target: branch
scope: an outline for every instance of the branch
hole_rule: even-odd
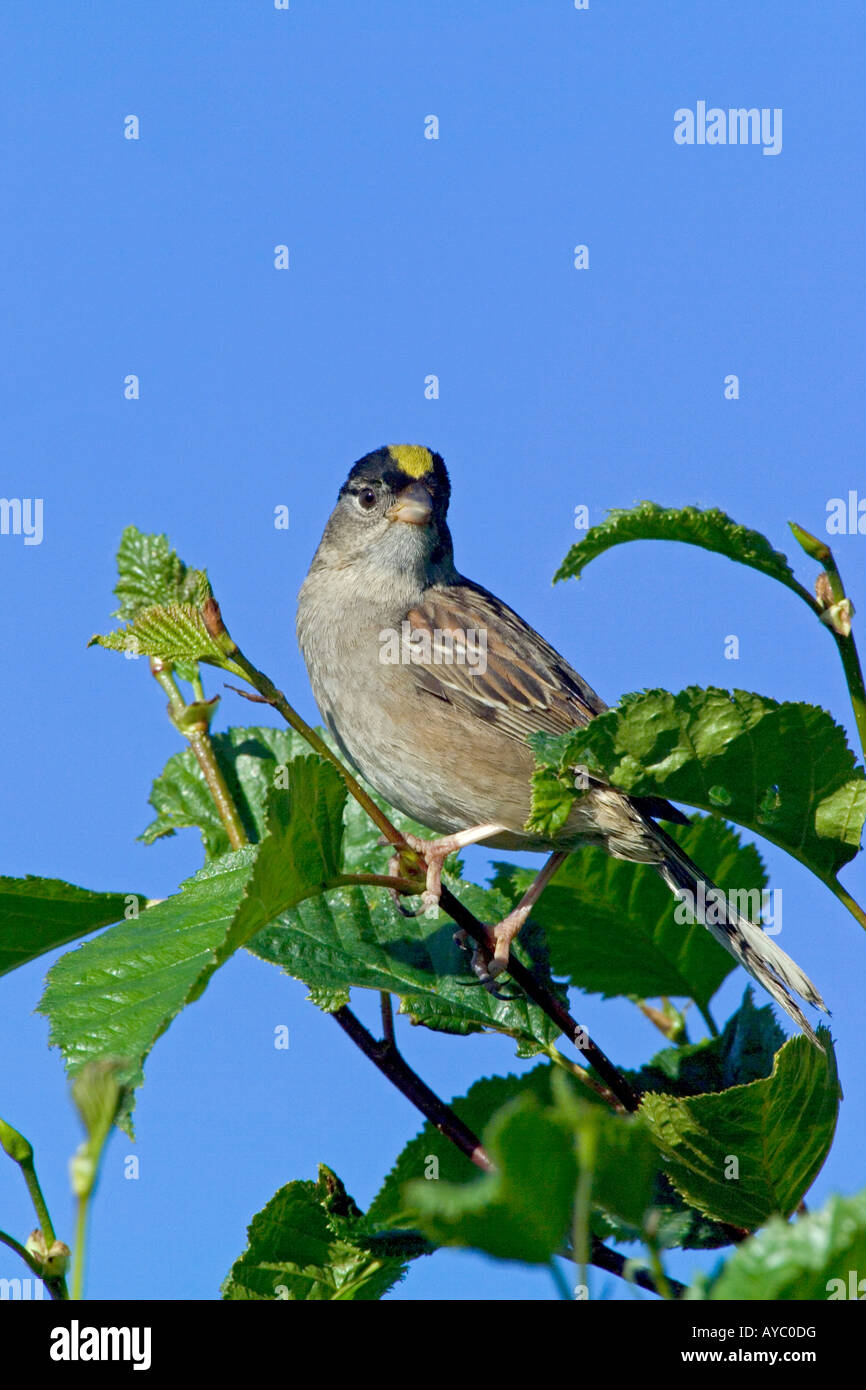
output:
[[[638,1269],[630,1274],[626,1272],[626,1266],[631,1262],[624,1256],[608,1248],[597,1238],[593,1236],[590,1263],[595,1266],[629,1281],[660,1296],[660,1290],[653,1276],[646,1270]],[[667,1276],[665,1281],[670,1294],[673,1298],[680,1298],[685,1294],[687,1286]]]
[[[481,1142],[448,1105],[443,1102],[406,1062],[395,1043],[388,1038],[377,1041],[348,1007],[344,1006],[332,1015],[348,1035],[374,1064],[435,1127],[483,1172],[490,1173],[495,1170]],[[656,1294],[661,1292],[650,1272],[639,1270],[630,1274],[626,1272],[627,1258],[607,1247],[597,1238],[592,1237],[590,1263],[606,1271],[627,1279]],[[667,1278],[667,1287],[674,1297],[680,1297],[685,1291],[686,1286]]]
[[[248,660],[231,637],[223,622],[217,600],[210,598],[202,608],[204,622],[209,633],[236,667],[242,669],[248,681],[319,754],[333,765],[342,777],[350,793],[363,807],[390,844],[411,856],[414,852],[406,845],[402,835],[314,729],[305,722],[271,680]],[[584,1028],[575,1021],[553,993],[540,984],[518,960],[512,958],[508,966],[510,975],[529,997],[573,1043],[605,1083],[618,1102],[628,1111],[636,1111],[640,1102],[637,1094]],[[443,886],[439,904],[456,924],[482,945],[487,945],[487,934],[482,924]]]
[[[331,1015],[361,1050],[400,1092],[451,1142],[482,1171],[491,1172],[493,1167],[480,1141],[459,1118],[432,1090],[407,1063],[394,1042],[387,1038],[378,1042],[348,1007],[344,1006]]]
[[[802,596],[822,623],[829,628],[836,643],[842,664],[860,738],[863,755],[866,759],[866,688],[859,656],[850,623],[853,609],[846,599],[845,588],[834,556],[830,547],[795,523],[788,523],[799,544],[808,555],[823,566],[824,573],[816,580],[816,598],[803,589]]]
[[[569,1039],[603,1080],[626,1111],[637,1111],[640,1101],[638,1095],[600,1048],[595,1044],[584,1027],[575,1021],[565,1006],[523,966],[513,955],[508,963],[508,972],[513,979]],[[484,927],[444,885],[439,904],[457,924],[483,945],[487,943],[488,938]]]
[[[349,1038],[430,1123],[484,1173],[493,1172],[493,1166],[479,1139],[415,1072],[400,1052],[395,1040],[393,1015],[389,993],[380,992],[384,1039],[376,1040],[347,1005],[340,1008],[332,1016]],[[538,983],[519,961],[513,958],[508,969],[513,978],[577,1046],[626,1109],[635,1110],[640,1101],[630,1086],[559,1001]],[[234,648],[231,658],[244,669],[254,686],[314,748],[337,768],[350,790],[394,847],[404,847],[403,836],[333,754],[321,737],[296,714],[286,698]],[[219,814],[235,849],[247,842],[240,819],[216,760],[206,722],[196,726],[194,748]],[[447,888],[442,889],[442,907],[457,924],[484,945],[488,939],[484,928]],[[344,874],[327,886],[355,883],[414,891],[418,885],[409,880],[371,874]],[[593,1237],[590,1263],[624,1277],[626,1260]],[[161,666],[153,672],[169,695],[171,717],[185,735],[183,700],[169,673]],[[650,1275],[640,1270],[634,1277],[636,1283],[658,1293]],[[229,637],[219,618],[219,629]],[[213,600],[217,619],[220,611]]]
[[[189,741],[228,836],[232,849],[238,849],[248,842],[241,820],[217,761],[209,734],[209,729],[216,702],[197,699],[193,704],[187,705],[175,681],[170,663],[157,658],[151,658],[150,670],[169,698],[168,714],[179,732]],[[198,691],[203,694],[199,680]]]

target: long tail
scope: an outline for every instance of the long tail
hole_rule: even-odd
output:
[[[727,896],[707,879],[670,836],[655,823],[642,816],[666,850],[666,858],[655,866],[663,880],[672,891],[687,890],[696,906],[696,916],[717,940],[776,1001],[797,1024],[815,1046],[824,1051],[817,1037],[791,992],[829,1014],[828,1010],[817,988],[801,969],[762,928],[748,921],[731,906]],[[724,920],[707,920],[707,913],[698,917],[700,901],[713,903]]]

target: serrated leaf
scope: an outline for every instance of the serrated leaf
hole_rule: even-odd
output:
[[[785,1042],[785,1036],[775,1019],[771,1005],[755,1008],[752,987],[746,987],[740,1008],[731,1017],[718,1037],[705,1039],[697,1043],[664,1048],[638,1071],[625,1073],[639,1093],[653,1091],[682,1096],[689,1096],[723,1091],[735,1085],[744,1084],[771,1075],[775,1055]]]
[[[176,665],[190,666],[203,661],[246,679],[244,671],[223,650],[207,629],[201,610],[189,604],[172,603],[153,606],[140,610],[133,621],[124,628],[106,635],[94,634],[88,645],[99,645],[107,649],[158,658]]]
[[[189,569],[171,547],[165,534],[144,534],[130,524],[123,532],[117,555],[118,581],[114,590],[120,605],[113,615],[126,623],[133,621],[142,610],[152,606],[178,603],[199,606],[212,594],[205,570]]]
[[[747,986],[740,1009],[731,1016],[719,1037],[705,1039],[698,1043],[664,1048],[639,1071],[624,1073],[638,1092],[656,1091],[682,1096],[721,1091],[771,1074],[775,1055],[786,1039],[774,1018],[771,1004],[755,1009],[752,988]],[[686,1203],[662,1172],[657,1177],[652,1199],[658,1221],[655,1238],[660,1248],[712,1249],[728,1245],[739,1238],[739,1230],[712,1220]],[[602,1239],[611,1236],[620,1241],[639,1239],[641,1231],[607,1215],[595,1230]]]
[[[465,955],[454,942],[454,923],[442,912],[411,918],[402,917],[384,889],[348,887],[331,890],[302,904],[271,923],[246,944],[252,953],[277,965],[312,988],[343,991],[360,988],[386,991],[401,997],[400,1012],[439,1031],[466,1033],[486,1028],[512,1035],[527,1052],[550,1045],[559,1031],[539,1008],[518,993],[514,999],[499,999],[476,984]],[[496,921],[504,915],[508,905],[500,895],[445,877],[447,885],[481,920]],[[533,938],[531,932],[515,951],[524,958]]]
[[[741,1244],[706,1289],[704,1281],[685,1297],[740,1301],[810,1301],[863,1300],[866,1292],[866,1192],[849,1197],[833,1194],[820,1210],[806,1214],[792,1224],[774,1216],[758,1234]]]
[[[703,1008],[736,964],[702,924],[676,921],[677,901],[652,867],[620,861],[593,847],[586,847],[569,856],[533,909],[533,919],[545,929],[554,974],[566,976],[572,984],[587,992],[643,998],[663,995],[692,997]],[[719,888],[750,893],[759,907],[766,880],[763,864],[755,847],[741,844],[736,833],[716,819],[698,817],[689,827],[669,826],[668,831]],[[493,883],[516,903],[534,876],[533,872],[498,863]]]
[[[249,1247],[234,1264],[221,1292],[225,1300],[354,1301],[379,1299],[405,1275],[405,1260],[368,1245],[367,1223],[335,1174],[322,1165],[317,1182],[293,1181],[279,1190],[260,1213],[254,1217],[248,1231]]]
[[[571,1241],[578,1179],[582,1170],[591,1173],[591,1201],[596,1214],[607,1213],[642,1228],[660,1160],[651,1136],[640,1117],[612,1115],[596,1102],[577,1094],[563,1072],[552,1075],[553,1104],[545,1104],[527,1085],[519,1086],[483,1129],[482,1141],[496,1171],[468,1182],[412,1181],[403,1189],[404,1214],[432,1240],[443,1245],[471,1246],[499,1258],[539,1263],[562,1251]]]
[[[274,788],[269,796],[268,833],[262,844],[245,894],[218,954],[218,964],[293,905],[320,894],[326,882],[340,873],[342,817],[347,794],[345,784],[336,769],[317,755],[294,759],[287,768],[289,786],[285,792]]]
[[[333,766],[312,755],[289,764],[289,789],[272,796],[268,835],[258,849],[247,847],[210,864],[170,898],[149,908],[140,919],[122,923],[61,959],[52,967],[39,1008],[51,1020],[51,1042],[60,1046],[72,1074],[93,1058],[122,1057],[128,1061],[119,1080],[135,1087],[142,1079],[141,1067],[152,1046],[184,1006],[200,996],[214,972],[232,952],[292,904],[321,891],[323,881],[338,871],[345,786]]]
[[[792,1038],[779,1050],[771,1076],[718,1093],[689,1097],[654,1094],[644,1096],[639,1112],[651,1127],[665,1161],[665,1172],[685,1200],[713,1219],[748,1231],[757,1228],[776,1212],[788,1217],[811,1186],[829,1151],[835,1129],[840,1093],[830,1033],[821,1027],[818,1034],[826,1052],[821,1054],[803,1035]]]
[[[781,703],[748,692],[690,687],[676,695],[659,689],[625,696],[617,707],[595,717],[586,727],[561,736],[530,737],[539,762],[558,777],[562,796],[570,803],[580,794],[574,787],[573,767],[588,764],[621,790],[635,796],[659,795],[719,814],[758,833],[792,854],[827,883],[857,852],[866,815],[866,777],[847,744],[844,730],[822,709],[801,703]],[[550,816],[550,788],[546,785],[543,816]]]
[[[324,1013],[334,1013],[350,1003],[350,994],[349,990],[332,989],[327,987],[313,986],[308,991],[307,999]]]
[[[589,562],[612,547],[625,542],[640,540],[660,540],[686,542],[717,553],[758,570],[797,592],[803,592],[784,555],[774,550],[765,536],[735,522],[719,509],[667,508],[645,500],[632,508],[612,510],[604,522],[591,528],[582,540],[573,545],[554,576],[554,582],[571,577],[578,578]]]
[[[572,1136],[550,1108],[544,1108],[531,1096],[523,1095],[505,1105],[486,1128],[482,1139],[496,1171],[463,1186],[439,1182],[413,1182],[406,1193],[415,1224],[436,1244],[477,1248],[497,1258],[544,1264],[563,1247],[570,1233],[577,1175]]]
[[[0,976],[43,954],[118,921],[133,903],[143,905],[147,901],[145,895],[95,892],[59,880],[32,876],[17,878],[2,876],[0,880]]]
[[[411,1210],[404,1197],[407,1182],[422,1178],[433,1182],[466,1183],[476,1179],[478,1171],[468,1158],[429,1121],[403,1148],[368,1210],[369,1223],[381,1226],[409,1223]],[[451,1099],[449,1106],[463,1123],[476,1134],[481,1134],[494,1115],[509,1101],[529,1094],[543,1104],[551,1104],[550,1064],[541,1064],[524,1073],[483,1078],[473,1084],[465,1095]]]
[[[197,980],[215,966],[215,955],[237,910],[254,863],[255,850],[247,849],[226,856],[208,871],[182,885],[180,892],[148,909],[138,920],[126,921],[59,959],[48,974],[45,991],[38,1007],[51,1021],[50,1043],[61,1048],[69,1073],[74,1076],[89,1060],[122,1056],[129,1061],[118,1080],[133,1087],[142,1082],[142,1064],[154,1043],[180,1011]]]
[[[454,924],[443,913],[430,918],[407,919],[398,914],[385,890],[335,889],[275,923],[249,944],[249,950],[309,984],[315,1000],[325,998],[329,1011],[345,1002],[351,987],[387,990],[402,997],[401,1011],[417,1022],[440,1031],[467,1033],[489,1027],[516,1037],[519,1055],[530,1055],[553,1040],[557,1030],[537,1008],[520,997],[513,1002],[499,1001],[475,984],[466,956],[453,943]],[[235,728],[213,738],[214,751],[251,840],[259,838],[266,797],[277,767],[285,767],[309,745],[291,731],[267,728]],[[199,825],[210,853],[226,851],[228,842],[192,750],[185,750],[172,758],[153,787],[151,800],[160,815],[144,834],[150,839],[184,825]],[[380,844],[379,831],[358,803],[347,797],[343,814],[342,872],[386,872],[391,850]],[[504,898],[445,874],[449,886],[480,919],[494,922],[508,910]],[[531,964],[535,975],[551,984],[544,940],[531,927],[523,931],[517,953]],[[394,811],[378,795],[376,799],[399,829],[423,834],[423,826]],[[447,865],[460,867],[456,856],[451,856]]]

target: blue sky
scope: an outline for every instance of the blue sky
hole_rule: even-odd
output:
[[[294,638],[295,598],[339,485],[354,459],[385,442],[423,442],[443,452],[453,477],[452,525],[458,566],[520,609],[610,702],[631,689],[719,684],[822,705],[852,729],[840,667],[830,639],[791,593],[721,558],[677,546],[635,544],[601,559],[579,584],[550,586],[553,571],[575,537],[574,507],[586,504],[592,522],[645,496],[670,505],[716,505],[769,535],[811,585],[815,567],[793,556],[787,519],[822,533],[829,499],[866,486],[863,468],[862,75],[866,23],[859,4],[795,8],[776,0],[654,5],[558,1],[317,3],[238,0],[6,4],[0,10],[4,189],[3,495],[44,500],[42,544],[1,535],[4,873],[60,876],[89,887],[167,894],[201,862],[194,832],[146,848],[135,840],[149,819],[149,784],[180,743],[145,667],[84,645],[109,623],[116,545],[125,524],[168,533],[185,560],[207,566],[232,631],[310,720],[317,716]],[[154,1048],[137,1106],[137,1145],[113,1138],[94,1215],[88,1292],[95,1297],[211,1297],[245,1242],[245,1224],[280,1184],[327,1162],[366,1205],[417,1119],[293,982],[242,952]],[[862,984],[866,942],[852,918],[794,861],[768,847],[765,856],[786,904],[782,943],[816,981],[833,1010],[845,1096],[835,1147],[809,1201],[863,1186]],[[30,1136],[60,1233],[72,1231],[65,1162],[79,1140],[58,1053],[46,1050],[47,1022],[33,1013],[49,958],[0,980],[0,1112]],[[418,1263],[396,1298],[554,1296],[550,1276],[447,1253]],[[417,1028],[404,1038],[408,1057],[439,1092],[458,1095],[479,1075],[516,1066],[506,1039],[453,1040]],[[782,109],[783,149],[675,144],[674,111],[698,105]],[[630,1005],[585,997],[577,1011],[610,1054],[626,1066],[647,1057],[659,1038]],[[854,600],[863,604],[865,536],[839,535],[833,545]],[[0,1170],[0,1224],[19,1233],[33,1224],[10,1167]],[[250,707],[226,691],[216,727],[252,722]],[[720,1018],[735,1008],[747,978],[737,971],[715,1002]],[[598,1274],[594,1293],[631,1298],[624,1286]],[[701,1259],[674,1256],[670,1272],[686,1277]],[[124,1155],[140,1156],[140,1180],[123,1179]],[[290,1027],[289,1052],[271,1046],[276,1024]],[[843,881],[863,897],[863,869],[852,867]],[[274,270],[276,245],[289,246],[290,270]],[[589,246],[589,270],[573,268],[575,245]],[[726,635],[740,637],[739,661],[724,659]],[[140,377],[140,399],[123,398],[127,375]],[[276,506],[289,506],[290,529],[273,528]],[[724,399],[724,378],[739,376],[739,400]],[[123,138],[127,115],[139,117],[140,139]],[[376,1000],[357,998],[358,1013],[373,1022]],[[439,140],[423,138],[429,114],[439,117]],[[428,375],[439,377],[439,399],[424,398]]]

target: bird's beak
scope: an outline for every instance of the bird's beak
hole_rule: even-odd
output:
[[[397,521],[422,526],[430,523],[433,508],[430,493],[420,482],[413,482],[399,493],[391,506],[384,515],[391,521]]]

